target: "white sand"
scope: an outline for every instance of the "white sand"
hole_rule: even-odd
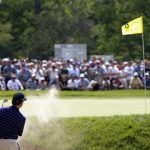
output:
[[[44,102],[38,100],[28,101],[24,103],[24,106],[21,111],[26,115],[32,116],[37,114],[42,117],[46,116],[57,117],[69,117],[88,116],[102,116],[119,115],[138,114],[150,113],[150,101],[148,100],[146,100],[147,107],[145,104],[145,100],[140,99],[136,100],[130,100],[124,99],[126,100],[61,100],[47,101],[49,100],[43,101]]]

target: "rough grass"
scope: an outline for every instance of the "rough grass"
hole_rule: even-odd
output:
[[[150,115],[132,115],[130,116],[125,116],[103,117],[94,117],[72,118],[63,118],[59,119],[54,118],[46,122],[41,122],[35,118],[30,118],[30,123],[27,128],[21,142],[22,150],[28,150],[26,149],[35,150],[109,150],[150,150]]]
[[[34,90],[36,91],[32,90],[34,91],[30,90],[31,91],[26,90],[28,91],[0,91],[0,100],[2,100],[6,98],[8,99],[12,99],[11,98],[13,95],[14,94],[17,92],[19,92],[23,93],[27,96],[31,96],[32,95],[37,96],[42,95],[48,93],[48,91],[47,90],[43,91]]]
[[[110,99],[117,98],[141,98],[145,97],[145,93],[147,98],[150,98],[150,90],[148,90],[147,89],[146,94],[144,90],[115,90],[111,91],[59,91],[57,95],[56,96],[61,99],[79,98],[85,99],[88,98],[98,98],[96,99],[105,98],[112,98]],[[44,91],[19,91],[25,94],[26,96],[30,96],[32,95],[37,96],[45,94],[49,92],[48,90]],[[0,91],[0,100],[1,100],[5,98],[11,99],[12,95],[17,91]]]
[[[78,98],[76,97],[83,98],[93,98],[91,97],[96,98],[112,98],[110,99],[117,98],[141,98],[145,97],[146,94],[146,97],[150,97],[150,90],[146,90],[146,92],[143,90],[111,90],[109,91],[60,91],[57,96],[60,98],[66,98],[64,99],[69,98],[69,99],[72,98]]]

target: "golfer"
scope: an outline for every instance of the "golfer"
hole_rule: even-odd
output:
[[[20,112],[19,109],[23,106],[23,102],[26,100],[25,96],[21,93],[17,93],[13,95],[12,100],[12,106],[6,107],[1,107],[0,110],[0,150],[19,150],[20,148],[18,143],[17,142],[18,136],[22,136],[23,131],[26,119]]]

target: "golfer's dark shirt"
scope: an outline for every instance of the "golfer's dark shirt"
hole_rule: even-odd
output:
[[[13,106],[9,107],[4,107],[0,108],[0,138],[9,138],[16,139],[19,137],[17,136],[21,136],[23,132],[25,121],[26,120],[24,116],[22,115],[17,107]]]

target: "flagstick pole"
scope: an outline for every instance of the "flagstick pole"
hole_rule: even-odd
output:
[[[146,83],[145,70],[145,52],[144,48],[145,50],[144,43],[144,35],[142,32],[142,44],[143,52],[143,56],[144,70],[144,86],[145,100],[145,112],[147,115],[147,90]]]

